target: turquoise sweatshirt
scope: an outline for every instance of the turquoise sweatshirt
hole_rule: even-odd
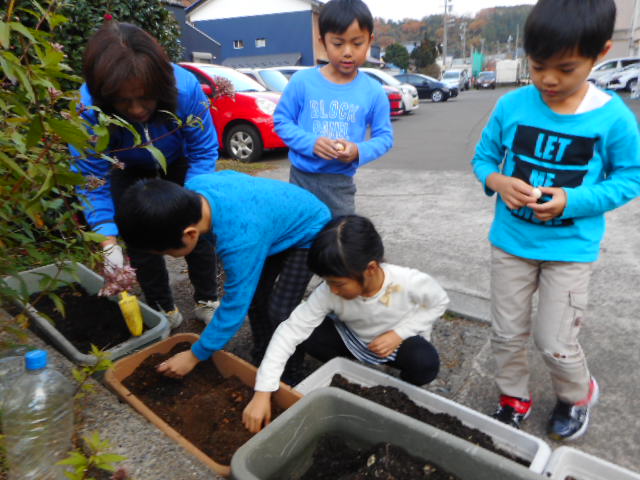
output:
[[[538,90],[532,85],[508,93],[499,100],[477,147],[472,163],[474,173],[484,186],[487,196],[495,193],[486,187],[486,180],[494,171],[522,179],[533,186],[563,187],[567,196],[567,204],[561,216],[546,222],[538,221],[529,207],[510,210],[499,196],[496,201],[495,214],[489,237],[493,245],[513,255],[536,260],[590,262],[597,260],[605,228],[604,213],[618,207],[640,195],[640,142],[636,118],[616,94],[605,106],[581,114],[563,115],[555,113],[544,102]]]
[[[390,108],[389,101],[382,86],[363,72],[359,72],[353,80],[346,84],[339,84],[329,81],[320,71],[319,67],[299,71],[294,74],[284,91],[274,115],[275,130],[289,148],[289,159],[296,168],[308,173],[332,173],[353,176],[357,168],[376,159],[388,151],[393,146],[393,133],[390,121]],[[358,144],[359,158],[356,162],[346,163],[337,160],[325,160],[312,153],[318,137],[326,137],[334,139],[344,139]],[[367,140],[367,130],[370,126],[371,137]]]
[[[203,196],[210,205],[212,213],[212,231],[216,238],[216,250],[222,261],[226,276],[224,297],[212,320],[202,333],[200,340],[193,345],[192,351],[201,360],[208,358],[216,351],[222,349],[242,325],[257,287],[266,258],[290,248],[309,248],[318,233],[331,218],[328,208],[310,192],[291,184],[276,180],[254,177],[231,171],[223,171],[218,173],[195,176],[186,182],[185,187]]]

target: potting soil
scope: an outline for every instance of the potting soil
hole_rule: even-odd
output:
[[[30,302],[37,302],[34,306],[37,310],[50,318],[54,323],[55,328],[82,353],[90,353],[92,343],[101,349],[109,349],[128,340],[131,336],[119,307],[116,302],[112,301],[107,298],[89,294],[79,283],[73,284],[58,288],[53,292],[63,300],[65,312],[64,316],[59,312],[50,297],[36,293],[30,296]]]
[[[207,361],[200,362],[193,371],[181,379],[172,379],[156,372],[157,365],[179,352],[191,349],[191,344],[184,342],[176,345],[168,354],[155,354],[148,357],[122,383],[151,410],[208,456],[220,464],[228,466],[235,451],[254,435],[242,425],[242,412],[253,396],[253,390],[236,377],[224,378],[218,371],[213,362]],[[272,420],[283,411],[272,401]]]
[[[414,403],[406,394],[394,387],[388,386],[382,386],[366,387],[350,382],[337,373],[332,379],[331,386],[337,387],[401,413],[433,426],[514,461],[528,467],[530,462],[497,447],[490,436],[477,429],[466,426],[457,418],[445,413],[435,413]]]
[[[294,477],[289,480],[324,480],[331,478],[338,480],[372,480],[376,479],[393,480],[416,480],[420,479],[439,480],[456,480],[460,478],[446,472],[436,465],[413,456],[402,448],[388,443],[380,443],[366,449],[359,450],[349,447],[341,436],[333,435],[325,435],[320,440],[313,454],[313,462],[310,468],[300,477]]]

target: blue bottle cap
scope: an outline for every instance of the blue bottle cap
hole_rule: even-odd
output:
[[[25,366],[27,370],[36,370],[44,368],[47,366],[48,358],[48,352],[44,350],[33,350],[25,354]]]

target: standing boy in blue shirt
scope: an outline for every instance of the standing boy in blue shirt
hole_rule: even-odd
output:
[[[293,75],[282,96],[274,115],[275,130],[289,147],[289,156],[291,163],[290,182],[309,190],[329,206],[335,217],[355,213],[355,184],[353,178],[357,168],[380,157],[392,147],[393,137],[390,121],[390,108],[388,99],[381,85],[357,69],[366,61],[373,37],[373,18],[367,6],[360,0],[332,0],[323,6],[319,19],[320,40],[325,47],[329,61],[327,65],[300,71]],[[365,139],[369,126],[371,130],[370,140]]]
[[[221,304],[191,350],[177,354],[159,366],[159,371],[173,377],[181,377],[190,372],[199,361],[206,360],[216,351],[222,349],[238,330],[248,313],[254,342],[253,361],[258,365],[261,361],[272,334],[280,322],[286,320],[302,299],[311,276],[307,263],[308,249],[318,233],[331,218],[328,208],[308,191],[281,181],[254,177],[230,171],[194,176],[183,187],[168,181],[157,179],[139,182],[128,188],[121,200],[128,208],[117,211],[116,222],[124,240],[135,248],[180,257],[186,256],[194,249],[201,237],[216,236],[216,254],[222,259],[226,277]],[[303,361],[304,351],[290,363],[291,376],[300,372],[298,362]]]
[[[617,95],[601,91],[587,81],[591,68],[610,51],[616,11],[614,0],[539,0],[526,21],[524,46],[529,59],[533,85],[510,92],[500,99],[483,134],[472,163],[476,175],[489,195],[498,193],[494,219],[489,236],[492,247],[491,296],[492,348],[497,364],[496,382],[501,393],[499,405],[494,417],[517,428],[529,414],[532,402],[528,387],[527,341],[531,334],[548,367],[557,401],[547,426],[548,436],[559,441],[579,438],[587,430],[590,408],[598,399],[598,385],[590,371],[577,337],[585,315],[592,263],[597,260],[605,228],[604,213],[622,205],[640,194],[640,144],[636,119]],[[536,289],[539,297],[536,317],[532,319],[532,297]]]

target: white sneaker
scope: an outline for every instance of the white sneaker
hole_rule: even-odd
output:
[[[183,321],[183,316],[176,305],[173,310],[167,312],[163,311],[162,312],[166,317],[171,329],[177,328]]]
[[[194,313],[197,319],[208,325],[212,319],[215,311],[220,305],[220,301],[209,300],[207,301],[200,300],[198,301],[194,310]]]

